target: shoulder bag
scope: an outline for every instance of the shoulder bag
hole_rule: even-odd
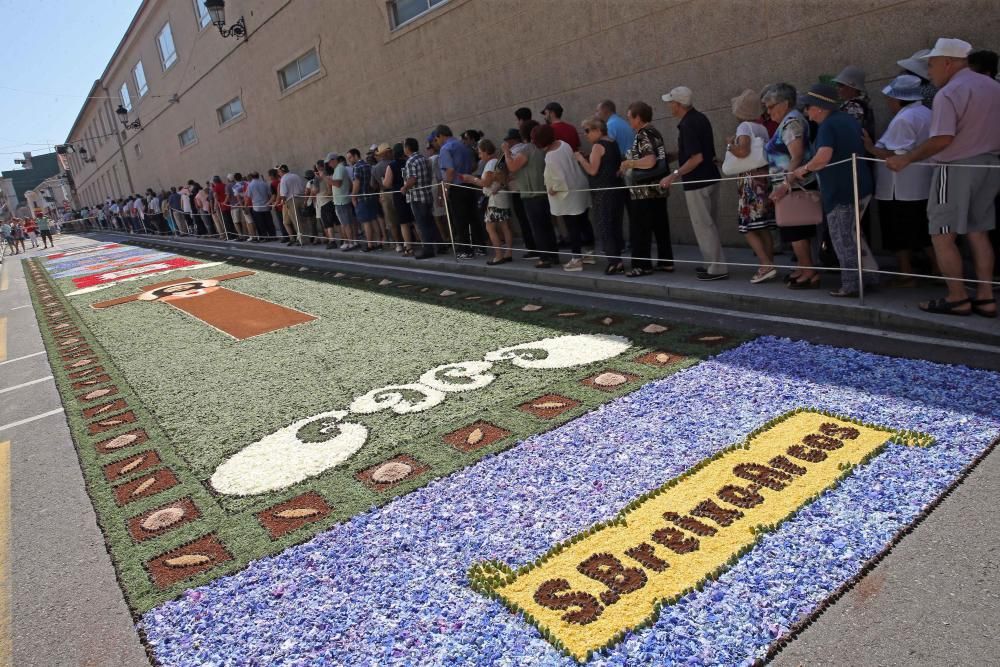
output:
[[[816,190],[807,190],[799,188],[791,190],[788,194],[778,201],[775,206],[776,222],[779,227],[787,227],[817,225],[823,221],[823,215],[820,192]]]
[[[722,172],[728,176],[733,176],[745,173],[767,166],[768,162],[764,150],[764,141],[759,137],[752,137],[750,153],[746,157],[740,158],[727,150],[722,167]]]

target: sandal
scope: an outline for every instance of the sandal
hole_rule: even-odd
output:
[[[619,263],[611,264],[606,267],[605,271],[605,275],[609,275],[624,274],[624,266],[620,261]]]
[[[494,266],[505,263],[508,260],[500,256],[500,258],[494,258],[487,261],[486,264],[490,266]]]
[[[632,268],[626,275],[629,277],[637,277],[648,276],[653,274],[653,269],[636,268]]]
[[[971,304],[971,300],[967,298],[956,302],[951,302],[944,298],[940,298],[928,302],[920,303],[919,308],[925,312],[937,314],[944,314],[960,316],[968,316],[972,314],[972,309],[963,311],[958,309],[967,304]]]
[[[998,316],[996,307],[990,311],[983,309],[982,306],[992,305],[996,305],[996,299],[983,299],[979,300],[971,300],[972,312],[983,317],[990,318],[997,318]]]
[[[787,283],[787,287],[792,290],[818,289],[820,286],[820,275],[816,275],[806,281],[793,280]]]
[[[856,298],[859,296],[859,292],[855,291],[849,291],[841,288],[828,293],[833,297],[852,298]]]

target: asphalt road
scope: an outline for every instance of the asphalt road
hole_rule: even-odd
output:
[[[137,666],[149,664],[121,593],[86,491],[61,405],[49,368],[28,296],[19,256],[4,261],[8,289],[0,292],[0,317],[6,320],[6,357],[0,356],[0,442],[10,440],[12,529],[9,543],[12,625],[0,631],[13,637],[13,664],[47,666]],[[1000,493],[1000,455],[994,453],[984,459],[971,476],[873,570],[774,659],[775,665],[1000,665],[1000,636],[996,621],[1000,600],[1000,517],[992,505]],[[942,362],[984,365],[983,353],[926,340],[905,340],[872,331],[831,329],[788,320],[737,316],[712,309],[686,308],[669,313],[672,318],[762,333],[773,333],[896,355],[929,358]],[[561,302],[664,316],[664,305],[566,292],[559,295]],[[496,291],[521,295],[535,292],[530,286],[496,284]],[[62,248],[92,241],[60,238]],[[448,275],[435,280],[447,284]]]

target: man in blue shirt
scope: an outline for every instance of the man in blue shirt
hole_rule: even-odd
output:
[[[473,173],[476,167],[476,160],[469,148],[454,136],[448,125],[438,125],[434,132],[434,142],[439,152],[439,167],[442,182],[448,184],[447,193],[447,204],[453,236],[456,245],[457,259],[472,259],[478,252],[485,255],[485,232],[482,218],[478,215],[477,206],[479,190],[463,185],[462,175]]]
[[[852,116],[840,111],[837,90],[829,84],[814,84],[801,99],[805,102],[808,119],[818,124],[814,158],[794,171],[795,178],[800,179],[811,172],[818,172],[824,211],[826,215],[828,229],[841,267],[841,288],[829,293],[836,297],[857,297],[860,287],[858,276],[858,242],[861,244],[862,267],[867,271],[877,271],[878,267],[863,236],[858,239],[854,187],[855,172],[850,161],[852,155],[865,156],[865,151],[860,125]],[[863,214],[873,194],[873,179],[868,164],[858,162],[857,169],[859,211]],[[874,286],[878,281],[876,272],[864,275],[865,284]]]
[[[611,99],[600,102],[597,108],[596,116],[605,122],[607,126],[608,135],[615,141],[623,158],[632,145],[634,141],[635,134],[628,122],[622,117],[616,113],[616,105]]]

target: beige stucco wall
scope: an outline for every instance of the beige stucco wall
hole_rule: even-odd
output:
[[[98,161],[75,173],[80,193],[100,193],[113,164],[125,186],[123,152],[136,189],[160,188],[231,171],[263,170],[284,161],[300,172],[327,152],[414,136],[422,139],[434,124],[446,121],[456,132],[475,127],[495,138],[514,123],[513,110],[522,105],[539,111],[548,100],[558,100],[566,109],[565,120],[576,123],[592,113],[599,100],[610,96],[622,108],[638,98],[654,105],[656,123],[670,142],[677,134],[659,96],[675,85],[687,85],[695,91],[695,106],[710,115],[720,149],[737,124],[729,112],[729,99],[744,89],[784,80],[802,87],[851,63],[866,68],[877,112],[885,116],[878,89],[899,70],[894,62],[942,36],[961,37],[982,48],[1000,48],[1000,2],[996,0],[723,0],[452,0],[399,30],[390,32],[384,0],[228,0],[227,16],[246,18],[250,40],[222,39],[213,26],[198,31],[192,0],[149,0],[102,82],[114,97],[126,77],[143,130],[130,131],[120,153],[113,136],[98,149]],[[279,89],[276,71],[315,45],[323,65],[320,75],[284,94]],[[154,36],[170,20],[179,61],[162,73]],[[682,197],[672,197],[671,210],[675,240],[692,240]],[[240,94],[246,117],[220,128],[215,109]],[[727,189],[721,223],[727,243],[740,243],[734,220],[735,199]],[[130,73],[137,58],[142,58],[150,93],[139,100]],[[198,134],[198,143],[181,150],[177,134],[192,125]]]

